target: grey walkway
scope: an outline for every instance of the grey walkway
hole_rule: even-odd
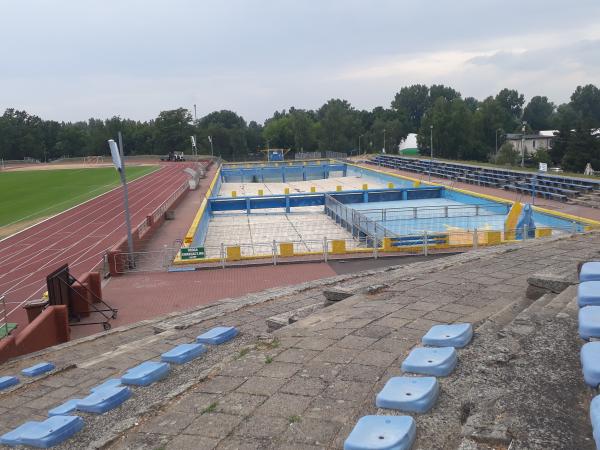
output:
[[[206,356],[173,370],[169,378],[148,388],[134,389],[134,396],[119,408],[99,417],[85,416],[86,428],[62,447],[67,448],[235,449],[250,448],[298,449],[339,448],[360,415],[377,412],[373,398],[389,377],[399,374],[400,361],[434,323],[465,321],[480,325],[504,311],[520,311],[527,287],[527,278],[540,270],[575,271],[578,262],[598,256],[600,235],[590,234],[568,238],[531,241],[518,245],[490,248],[397,268],[387,268],[359,274],[343,275],[327,280],[248,296],[110,333],[104,337],[52,349],[43,354],[10,363],[0,369],[0,376],[43,359],[58,363],[58,373],[0,395],[1,433],[31,418],[41,418],[49,408],[86,392],[88,388],[142,361],[153,358],[177,343],[189,342],[203,330],[216,324],[237,325],[243,333],[230,343],[209,350]],[[323,309],[270,335],[266,333],[265,317],[323,302],[322,290],[329,285],[359,292],[345,301]],[[421,431],[429,419],[418,417],[419,436],[416,448],[454,448],[432,445],[431,427]],[[447,423],[447,442],[460,443],[461,418],[453,415],[455,423]],[[460,399],[446,397],[440,405],[460,410],[462,406]],[[471,346],[476,349],[481,338],[477,335]],[[442,398],[447,387],[442,380]],[[579,367],[569,367],[574,374]]]

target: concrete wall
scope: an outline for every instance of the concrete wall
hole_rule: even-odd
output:
[[[537,150],[542,149],[547,150],[552,147],[552,142],[553,138],[545,136],[539,136],[539,138],[531,139],[525,139],[525,148],[526,154],[536,154]],[[522,139],[507,139],[507,143],[508,142],[512,143],[515,150],[520,154],[522,149]]]

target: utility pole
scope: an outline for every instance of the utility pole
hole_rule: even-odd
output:
[[[213,143],[212,136],[208,136],[208,141],[210,142],[211,152],[211,156],[215,157],[214,156]]]
[[[522,155],[521,161],[521,165],[522,169],[524,167],[525,149],[525,135],[526,127],[526,123],[524,120],[522,128],[521,151]]]
[[[433,125],[434,124],[430,125],[430,158],[429,173],[428,180],[431,181],[431,175],[433,159]]]
[[[360,156],[361,152],[361,138],[363,137],[362,133],[360,136],[359,134],[358,143],[358,153]],[[366,152],[365,153],[366,155]]]
[[[499,129],[496,129],[495,138],[495,155],[497,158],[498,152],[498,133]]]

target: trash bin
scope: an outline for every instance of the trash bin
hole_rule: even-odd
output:
[[[48,304],[48,299],[39,299],[35,300],[31,300],[26,302],[23,307],[26,311],[29,324],[36,318],[40,315],[43,310]]]

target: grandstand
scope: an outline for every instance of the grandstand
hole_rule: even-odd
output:
[[[434,160],[410,158],[387,155],[378,155],[365,162],[369,164],[387,168],[396,169],[452,180],[488,187],[500,188],[524,194],[565,202],[572,200],[582,195],[597,191],[600,187],[600,182],[592,179],[540,174],[529,172],[478,166]]]

